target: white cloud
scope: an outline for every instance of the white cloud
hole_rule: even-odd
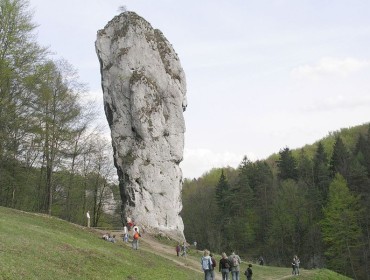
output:
[[[359,71],[365,68],[370,66],[370,62],[365,60],[359,60],[351,57],[345,58],[323,57],[318,63],[310,65],[302,65],[297,67],[292,70],[291,75],[295,78],[307,78],[316,79],[324,75],[337,75],[343,77],[345,77],[351,74]]]
[[[195,149],[189,149],[185,148],[184,153],[184,159],[180,166],[183,172],[184,178],[197,178],[213,168],[227,167],[228,166],[236,168],[242,160],[244,155],[236,154],[228,152],[214,152],[208,149],[201,149],[203,148]],[[253,159],[249,157],[249,155],[248,158]]]
[[[306,107],[307,111],[321,111],[326,112],[324,111],[341,110],[355,110],[361,107],[369,108],[370,104],[370,96],[347,96],[339,95],[334,97],[323,98],[319,100],[315,100],[312,104]]]

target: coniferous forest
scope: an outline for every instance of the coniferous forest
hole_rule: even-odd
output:
[[[326,267],[356,279],[370,279],[370,126],[366,124],[332,133],[317,143],[293,150],[286,147],[267,159],[253,162],[244,157],[238,168],[213,169],[197,179],[186,179],[183,188],[183,209],[181,213],[185,226],[185,235],[188,242],[197,241],[199,248],[207,248],[214,252],[235,250],[244,258],[250,260],[263,256],[267,264],[289,266],[293,255],[299,255],[303,268]],[[87,87],[79,81],[78,74],[66,60],[51,59],[50,50],[39,45],[35,37],[35,26],[26,0],[0,0],[0,205],[30,211],[53,215],[78,224],[85,224],[85,211],[90,210],[92,226],[120,226],[119,195],[118,186],[114,179],[115,170],[113,164],[110,140],[103,138],[98,128],[94,126],[95,106],[86,101]]]
[[[256,260],[262,255],[267,264],[274,265],[289,266],[294,255],[299,255],[302,267],[309,268],[325,267],[356,279],[369,279],[370,271],[370,234],[370,127],[368,124],[333,133],[313,145],[308,145],[301,149],[292,150],[286,147],[267,159],[252,162],[245,157],[237,168],[214,169],[197,179],[185,181],[183,189],[183,207],[182,215],[185,225],[185,234],[189,242],[196,240],[200,248],[209,248],[213,251],[230,253],[233,249],[247,259]]]

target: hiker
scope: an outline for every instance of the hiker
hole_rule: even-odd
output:
[[[212,261],[210,255],[209,256],[210,252],[206,249],[205,248],[203,255],[202,259],[201,257],[201,262],[202,268],[204,272],[204,280],[211,280],[212,275],[211,270],[212,272]]]
[[[123,229],[123,241],[127,243],[129,238],[127,226],[125,225]]]
[[[240,266],[241,260],[239,256],[233,251],[231,255],[229,256],[229,260],[231,264],[231,269],[230,269],[232,277],[232,280],[240,280],[240,275],[239,277],[240,270]]]
[[[88,210],[86,214],[87,220],[87,227],[90,228],[90,214]]]
[[[222,274],[222,280],[229,280],[229,274],[231,265],[225,252],[223,252],[222,255],[222,257],[219,263],[219,272],[223,273]]]
[[[184,241],[181,249],[182,249],[181,257],[182,256],[184,256],[186,259],[187,255],[187,248],[186,241]]]
[[[133,236],[132,247],[134,250],[138,250],[139,246],[139,239],[141,236],[139,232],[138,233],[138,228],[136,227],[134,227],[134,232]]]
[[[129,217],[127,217],[127,225],[129,232],[133,226],[134,226],[134,224],[131,218]]]
[[[295,257],[295,275],[299,275],[299,269],[300,261],[297,255]]]
[[[116,243],[116,239],[114,238],[117,236],[114,235],[112,236],[110,236],[107,241],[114,243]]]
[[[106,241],[108,240],[109,236],[108,232],[107,234],[106,232],[104,235],[103,233],[102,239]]]
[[[258,260],[260,265],[263,266],[264,264],[264,260],[262,256],[260,256],[259,260]]]
[[[214,258],[212,253],[211,252],[209,256],[211,257],[212,266],[211,273],[211,279],[214,280],[215,280],[215,272],[214,272],[216,265],[216,260]]]
[[[291,265],[292,265],[292,275],[295,275],[296,271],[295,268],[296,264],[296,260],[294,255]]]
[[[247,269],[246,270],[244,274],[245,274],[247,280],[252,280],[252,275],[253,273],[251,268],[252,266],[252,264],[249,264]]]
[[[133,230],[138,232],[139,234],[140,232],[139,227],[136,225],[133,227]]]
[[[178,256],[179,258],[179,256],[181,249],[180,243],[178,243],[176,247],[177,258]]]

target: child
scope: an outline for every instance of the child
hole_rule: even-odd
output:
[[[252,264],[249,264],[247,269],[246,270],[244,274],[246,275],[246,279],[248,280],[252,280],[252,275],[253,273],[251,268],[252,266]]]

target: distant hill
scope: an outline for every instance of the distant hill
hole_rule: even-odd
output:
[[[54,217],[50,217],[42,214],[29,213],[12,209],[0,207],[0,279],[39,279],[127,279],[136,280],[140,279],[163,280],[189,279],[188,280],[204,279],[200,267],[199,260],[202,252],[191,249],[189,258],[175,257],[174,241],[168,240],[164,243],[155,238],[144,233],[141,242],[142,248],[137,251],[132,250],[130,246],[123,243],[120,239],[114,244],[100,239],[101,232],[72,224]],[[254,280],[263,279],[294,279],[290,274],[290,268],[282,268],[254,265]],[[299,279],[350,279],[328,270],[303,270]],[[243,271],[248,262],[242,264]],[[221,279],[217,271],[217,279]]]
[[[329,132],[328,135],[323,138],[318,140],[311,144],[307,144],[300,148],[294,149],[291,151],[296,155],[303,149],[305,154],[312,159],[316,151],[317,146],[320,141],[323,144],[325,151],[328,155],[331,155],[336,136],[337,137],[340,136],[346,146],[353,149],[356,144],[358,138],[360,134],[364,135],[368,134],[370,123],[366,123],[364,124],[347,128],[343,128],[337,131]],[[268,160],[276,160],[278,157],[278,151],[272,155],[268,157]],[[282,149],[285,147],[281,147]]]
[[[283,147],[265,160],[250,161],[246,156],[236,168],[214,168],[199,178],[191,180],[185,180],[182,193],[183,203],[182,217],[184,221],[186,239],[197,240],[199,245],[221,251],[235,250],[244,258],[257,259],[262,255],[271,265],[288,266],[293,255],[298,255],[306,268],[326,267],[343,274],[361,279],[367,279],[368,263],[367,255],[361,253],[368,251],[367,235],[369,226],[370,203],[370,128],[369,123],[333,132],[311,144],[298,148]],[[339,184],[338,178],[343,178],[341,186],[346,193],[337,199],[335,187]],[[347,216],[356,218],[344,220],[346,211],[352,214]],[[340,217],[339,221],[332,222],[333,216]],[[347,236],[354,237],[349,245]],[[343,244],[347,246],[357,250],[347,250]]]

